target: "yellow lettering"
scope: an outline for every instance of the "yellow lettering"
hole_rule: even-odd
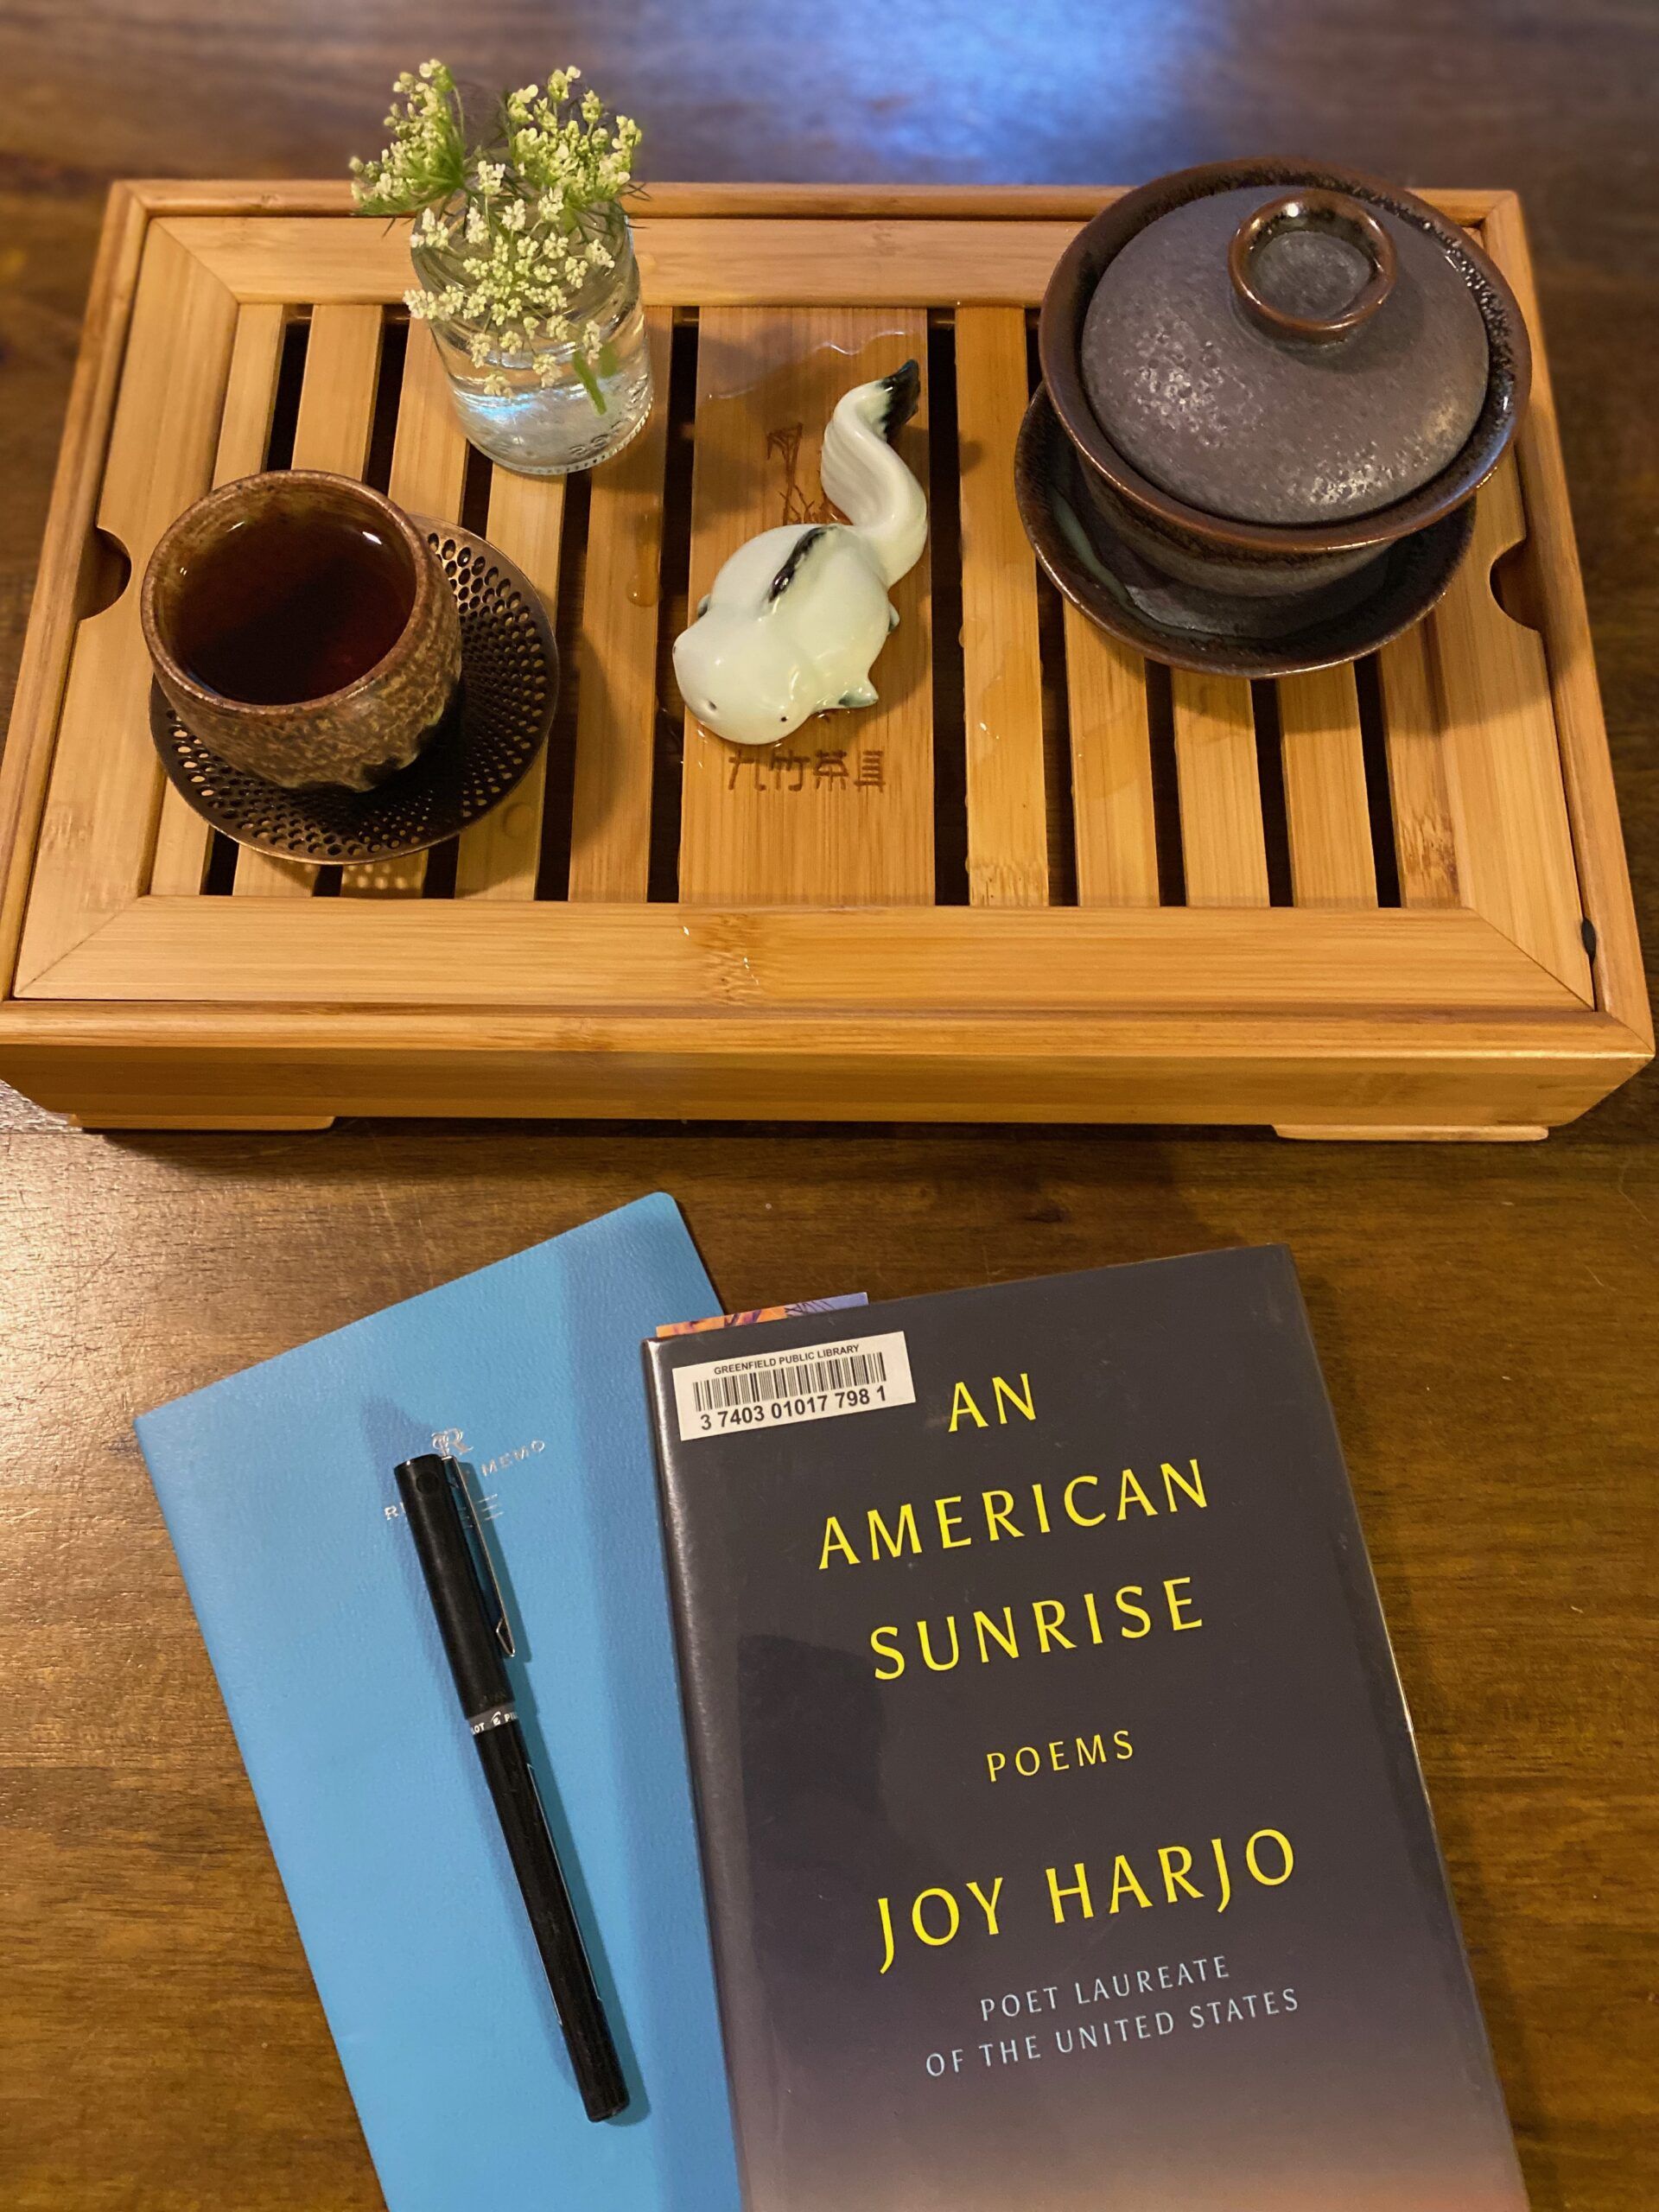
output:
[[[1192,1478],[1191,1482],[1169,1463],[1163,1463],[1161,1468],[1166,1496],[1167,1510],[1172,1512],[1178,1510],[1174,1493],[1177,1487],[1201,1509],[1207,1506],[1198,1460],[1192,1459],[1189,1462]]]
[[[1192,1853],[1183,1847],[1166,1847],[1160,1849],[1159,1857],[1164,1877],[1167,1901],[1172,1904],[1178,1902],[1177,1892],[1179,1889],[1192,1898],[1201,1898],[1202,1893],[1186,1878],[1192,1864]],[[1171,1863],[1178,1858],[1180,1863],[1179,1866]]]
[[[998,1490],[984,1492],[983,1498],[986,1512],[988,1531],[990,1541],[998,1541],[1002,1533],[1017,1539],[1023,1534],[1014,1523],[1011,1517],[1014,1501],[1012,1491]],[[992,1501],[1001,1501],[1000,1506]]]
[[[1051,1533],[1051,1526],[1043,1487],[1040,1483],[1033,1483],[1032,1493],[1037,1516],[1039,1531],[1045,1534]]]
[[[933,1657],[928,1623],[925,1620],[918,1621],[918,1627],[921,1649],[925,1662],[931,1671],[948,1672],[957,1665],[960,1656],[956,1616],[947,1617],[950,1635],[950,1658],[942,1663]]]
[[[1076,1749],[1078,1764],[1084,1766],[1092,1766],[1106,1763],[1106,1753],[1103,1734],[1097,1732],[1091,1738],[1076,1738]]]
[[[858,1555],[848,1539],[838,1519],[833,1515],[827,1519],[820,1563],[820,1572],[829,1566],[832,1551],[839,1553],[849,1564],[859,1564]]]
[[[1024,1391],[1023,1397],[1000,1376],[993,1377],[994,1398],[1000,1426],[1007,1424],[1005,1403],[1015,1408],[1028,1421],[1035,1421],[1033,1396],[1028,1374],[1022,1371],[1020,1380]]]
[[[1116,1758],[1122,1762],[1134,1758],[1133,1746],[1127,1730],[1119,1730],[1113,1735]]]
[[[953,1536],[951,1531],[960,1527],[962,1516],[949,1510],[963,1503],[960,1495],[934,1500],[942,1546],[946,1549],[966,1548],[973,1540],[967,1536]]]
[[[938,1948],[949,1944],[957,1934],[960,1925],[960,1910],[950,1891],[933,1887],[919,1893],[913,1904],[912,1916],[914,1931],[922,1942],[931,1947]],[[948,1910],[949,1918],[946,1932],[942,1935],[930,1934],[924,1919],[923,1907],[930,1898],[943,1898]]]
[[[1289,1878],[1294,1869],[1294,1860],[1293,1850],[1287,1837],[1276,1829],[1267,1828],[1257,1832],[1248,1841],[1245,1853],[1247,1866],[1253,1878],[1258,1883],[1267,1886],[1279,1886]],[[1265,1839],[1270,1839],[1279,1847],[1284,1863],[1282,1872],[1276,1876],[1269,1876],[1262,1872],[1256,1859],[1256,1846]]]
[[[1144,1608],[1131,1601],[1141,1594],[1142,1586],[1123,1586],[1116,1592],[1115,1602],[1118,1610],[1127,1617],[1137,1618],[1141,1624],[1137,1628],[1122,1628],[1119,1632],[1124,1639],[1137,1640],[1149,1633],[1152,1626],[1151,1616]]]
[[[1151,1901],[1139,1884],[1126,1857],[1120,1853],[1115,1859],[1112,1896],[1109,1910],[1113,1915],[1118,1911],[1122,1896],[1131,1892],[1141,1907],[1150,1907]]]
[[[1050,1649],[1050,1639],[1068,1650],[1076,1649],[1074,1642],[1062,1632],[1060,1625],[1066,1615],[1063,1603],[1052,1600],[1034,1600],[1033,1609],[1039,1642],[1039,1653],[1046,1655]]]
[[[978,1408],[964,1381],[956,1383],[948,1433],[954,1434],[963,1418],[971,1419],[976,1427],[982,1429],[989,1426]]]
[[[869,1638],[870,1647],[878,1658],[891,1661],[891,1665],[886,1668],[878,1665],[874,1671],[878,1681],[897,1680],[906,1670],[906,1658],[897,1642],[898,1631],[896,1624],[887,1624],[873,1630]]]
[[[893,1964],[895,1955],[894,1936],[889,1901],[885,1896],[878,1899],[878,1909],[884,1938],[884,1955],[880,1973],[884,1975]]]
[[[889,1557],[898,1558],[906,1548],[918,1554],[922,1548],[913,1506],[906,1502],[899,1510],[897,1532],[889,1532],[879,1509],[870,1508],[868,1516],[873,1562],[878,1558],[880,1547],[885,1546]]]
[[[983,1611],[976,1611],[974,1618],[981,1662],[988,1663],[986,1639],[988,1635],[998,1644],[1007,1656],[1016,1659],[1020,1656],[1011,1605],[1003,1609],[1004,1628],[999,1629],[995,1621]]]
[[[967,1885],[970,1893],[979,1904],[985,1914],[989,1935],[995,1936],[1000,1934],[997,1918],[997,1907],[1004,1878],[999,1877],[995,1880],[990,1896],[988,1899],[976,1881],[970,1881]]]
[[[1103,1643],[1103,1637],[1094,1592],[1084,1592],[1084,1604],[1090,1628],[1091,1641],[1097,1645]]]
[[[1138,1481],[1132,1469],[1122,1469],[1117,1518],[1120,1522],[1125,1520],[1131,1499],[1138,1505],[1146,1516],[1155,1517],[1156,1510]]]
[[[1088,1919],[1094,1917],[1084,1865],[1081,1862],[1074,1862],[1075,1884],[1063,1887],[1059,1883],[1057,1870],[1052,1866],[1046,1870],[1055,1924],[1062,1924],[1065,1918],[1065,1898],[1075,1897],[1079,1900],[1084,1918]]]
[[[998,1780],[1001,1771],[1006,1768],[1007,1763],[1006,1755],[997,1751],[987,1753],[988,1774],[989,1781],[994,1784]]]
[[[1067,1484],[1064,1497],[1065,1512],[1078,1526],[1091,1527],[1104,1522],[1107,1516],[1103,1511],[1090,1515],[1081,1512],[1074,1503],[1074,1493],[1084,1484],[1098,1488],[1098,1478],[1091,1475],[1083,1475],[1074,1478]]]
[[[1232,1891],[1230,1872],[1227,1866],[1222,1838],[1211,1838],[1211,1847],[1221,1883],[1221,1893],[1217,1909],[1218,1913],[1224,1912],[1230,1900]]]
[[[1172,1627],[1178,1630],[1200,1628],[1203,1624],[1201,1618],[1182,1618],[1183,1610],[1190,1610],[1192,1601],[1190,1598],[1176,1594],[1179,1589],[1184,1586],[1190,1587],[1191,1578],[1187,1575],[1166,1580],[1163,1585],[1170,1614]]]

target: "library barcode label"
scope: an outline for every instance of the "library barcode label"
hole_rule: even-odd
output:
[[[695,1363],[673,1370],[676,1403],[681,1441],[748,1429],[762,1429],[910,1404],[916,1402],[905,1335],[899,1332]]]

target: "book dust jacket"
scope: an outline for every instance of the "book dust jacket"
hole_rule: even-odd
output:
[[[685,1696],[747,2212],[1520,2212],[1526,2202],[1336,1433],[1288,1253],[1272,1249],[1219,1253],[819,1314],[649,1345]]]

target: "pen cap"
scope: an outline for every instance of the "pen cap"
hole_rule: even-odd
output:
[[[511,1691],[448,1462],[439,1455],[427,1453],[398,1465],[396,1479],[464,1713],[469,1719],[511,1701]]]

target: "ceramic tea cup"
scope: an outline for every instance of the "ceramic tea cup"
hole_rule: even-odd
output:
[[[387,499],[353,480],[322,472],[292,470],[243,478],[213,491],[180,516],[158,543],[143,583],[140,620],[158,683],[184,726],[228,763],[266,781],[292,789],[334,786],[365,791],[411,762],[439,728],[461,672],[460,619],[441,563],[419,527]]]

